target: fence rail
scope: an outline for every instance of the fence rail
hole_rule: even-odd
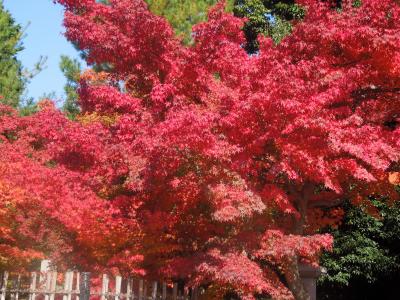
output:
[[[68,271],[64,273],[58,273],[50,268],[48,262],[42,263],[41,272],[33,272],[29,275],[24,275],[12,273],[5,271],[0,273],[0,300],[89,300],[89,298],[101,300],[190,300],[198,300],[200,293],[198,289],[186,289],[176,283],[171,284],[156,281],[151,282],[138,278],[124,278],[120,276],[111,277],[105,273],[100,278],[101,284],[91,287],[91,274],[82,272],[72,271]]]

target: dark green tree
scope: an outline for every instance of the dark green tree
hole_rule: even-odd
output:
[[[352,299],[356,300],[381,299],[395,299],[390,297],[395,294],[396,284],[400,279],[400,204],[390,205],[383,200],[371,200],[380,212],[379,218],[370,215],[361,209],[352,206],[348,203],[344,204],[346,214],[340,227],[332,232],[335,239],[334,249],[332,253],[325,253],[322,259],[322,264],[327,270],[327,275],[320,278],[318,289],[319,299]]]
[[[277,44],[287,35],[291,32],[294,21],[295,22],[303,17],[305,12],[303,7],[296,4],[294,0],[235,0],[233,11],[236,16],[240,17],[244,17],[248,19],[243,29],[246,36],[247,42],[246,48],[249,53],[254,53],[258,50],[257,35],[270,35]]]
[[[78,86],[79,77],[81,72],[81,64],[77,59],[73,59],[67,56],[61,56],[60,68],[67,80],[66,86],[65,84],[64,89],[66,98],[63,107],[64,112],[68,115],[69,118],[74,119],[80,110],[78,103],[78,96],[76,90]]]
[[[206,20],[208,10],[212,5],[216,4],[217,0],[145,0],[148,4],[151,11],[156,14],[165,17],[170,23],[175,30],[176,34],[182,38],[184,43],[189,44],[192,42],[191,31],[192,33],[192,26],[198,23]],[[230,10],[232,9],[233,0],[227,1],[227,9]]]
[[[20,98],[24,90],[25,82],[22,72],[22,66],[20,62],[17,58],[17,53],[23,49],[21,42],[22,34],[22,29],[14,20],[8,11],[4,9],[3,2],[4,1],[0,0],[0,102],[17,108],[20,103]]]

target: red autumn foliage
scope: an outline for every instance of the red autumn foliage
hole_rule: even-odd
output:
[[[66,36],[88,54],[88,63],[107,63],[112,67],[110,73],[82,77],[79,93],[82,112],[78,122],[70,121],[53,107],[46,104],[39,113],[29,117],[19,117],[7,108],[1,108],[0,131],[1,136],[0,186],[10,186],[11,196],[0,193],[1,200],[11,198],[19,207],[15,211],[30,222],[15,218],[15,235],[34,240],[31,247],[61,258],[66,257],[83,266],[114,267],[125,273],[145,272],[150,277],[181,278],[194,285],[217,283],[214,297],[226,289],[234,290],[244,299],[254,299],[255,295],[269,295],[276,299],[308,299],[297,276],[299,262],[317,264],[320,252],[331,248],[332,236],[318,234],[319,229],[341,216],[340,210],[324,212],[344,198],[356,199],[375,193],[394,197],[393,186],[388,180],[390,168],[400,160],[400,132],[399,123],[400,99],[400,5],[394,0],[362,0],[362,7],[354,7],[351,1],[343,1],[342,10],[332,10],[329,1],[305,0],[299,1],[307,10],[306,16],[278,46],[268,38],[260,38],[260,52],[250,57],[242,47],[245,40],[241,31],[243,21],[225,13],[222,2],[209,12],[209,21],[194,27],[194,46],[185,47],[174,37],[172,29],[164,19],[151,14],[142,0],[111,0],[108,6],[92,0],[58,0],[65,8]],[[62,246],[49,250],[47,240],[56,241]],[[17,247],[16,241],[10,238],[10,247]]]

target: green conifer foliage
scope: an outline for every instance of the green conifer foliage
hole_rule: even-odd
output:
[[[296,4],[294,0],[236,0],[233,10],[236,16],[248,18],[248,22],[245,24],[244,31],[248,42],[246,47],[248,52],[252,53],[258,50],[257,36],[261,34],[271,36],[276,43],[279,43],[284,37],[290,33],[292,29],[292,25],[296,20],[300,20],[304,15],[304,8]]]
[[[207,12],[209,8],[217,2],[217,0],[145,0],[148,4],[151,11],[156,14],[165,17],[170,23],[178,36],[182,37],[184,43],[189,44],[192,42],[191,32],[192,30],[192,26],[207,19]],[[231,11],[233,0],[227,1],[227,9]]]
[[[67,80],[67,82],[64,88],[65,93],[66,97],[63,107],[63,109],[67,114],[70,118],[74,119],[76,115],[81,111],[78,104],[78,96],[76,91],[81,71],[81,65],[77,59],[73,59],[67,56],[61,56],[60,68]]]
[[[16,56],[18,52],[23,49],[21,43],[22,31],[20,26],[16,24],[9,12],[4,9],[3,2],[0,0],[0,102],[15,107],[19,105],[21,95],[24,89],[24,80],[22,74],[22,67]]]

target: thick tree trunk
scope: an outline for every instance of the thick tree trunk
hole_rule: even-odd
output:
[[[302,280],[300,276],[299,267],[299,261],[297,256],[293,256],[295,257],[290,258],[288,262],[287,271],[285,277],[289,288],[293,294],[296,300],[310,300],[311,298],[304,287]],[[313,192],[313,185],[305,184],[302,191],[298,195],[297,207],[300,217],[296,222],[294,230],[294,234],[303,235],[304,231],[304,227],[307,221],[307,213],[308,201]]]

